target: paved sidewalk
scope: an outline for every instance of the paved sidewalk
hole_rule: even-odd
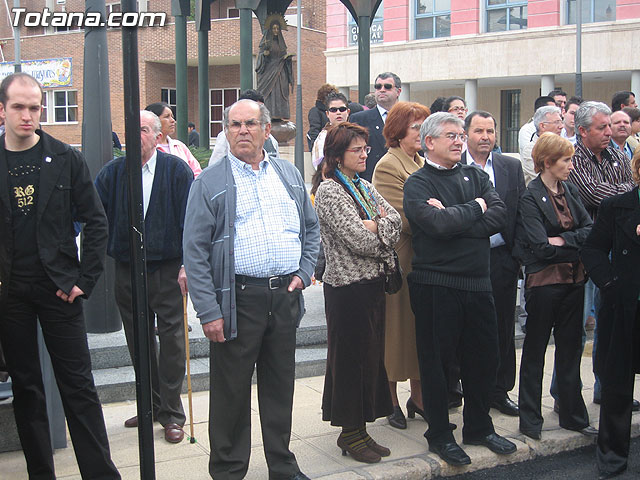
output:
[[[291,448],[296,455],[302,471],[313,479],[428,479],[440,476],[448,476],[508,463],[519,462],[585,446],[595,441],[578,433],[559,429],[557,415],[552,412],[553,401],[548,395],[554,348],[550,346],[547,353],[543,406],[545,424],[541,441],[532,441],[518,432],[518,419],[505,416],[493,409],[491,413],[498,433],[508,437],[518,445],[518,451],[513,455],[500,457],[480,446],[463,446],[472,459],[472,465],[465,467],[449,467],[436,456],[428,453],[426,441],[422,436],[427,424],[419,417],[408,421],[408,430],[398,430],[390,427],[385,419],[381,419],[368,427],[372,437],[392,450],[392,455],[378,464],[369,465],[356,462],[348,456],[343,457],[335,442],[340,430],[322,421],[320,407],[324,377],[313,377],[296,380]],[[156,478],[162,480],[187,478],[191,480],[208,479],[209,444],[208,439],[208,393],[194,393],[193,402],[196,444],[190,444],[187,439],[177,446],[164,442],[161,426],[154,424],[155,438]],[[124,428],[123,421],[137,412],[134,402],[104,404],[104,411],[113,457],[124,479],[139,479],[137,430]],[[247,479],[267,479],[268,475],[262,447],[255,384],[252,393],[252,455]],[[22,452],[0,454],[0,477],[15,480],[28,478]],[[597,427],[599,407],[591,402],[592,398],[593,375],[591,371],[590,344],[588,344],[582,364],[582,377],[584,384],[584,395],[593,425]],[[56,451],[55,457],[56,471],[58,479],[80,479],[72,447]],[[408,382],[399,385],[399,396],[402,403],[409,397]],[[634,413],[632,435],[640,435],[640,415]],[[460,427],[462,421],[460,408],[452,411],[451,420]],[[461,427],[454,431],[457,442],[461,442]],[[189,404],[185,394],[183,401],[186,410]]]

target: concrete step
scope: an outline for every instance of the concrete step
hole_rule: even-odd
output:
[[[134,368],[130,365],[118,367],[113,367],[93,370],[94,379],[102,404],[136,399],[135,388],[135,379]],[[325,371],[327,350],[325,345],[309,347],[301,347],[296,350],[296,378],[304,378],[314,376],[323,375]],[[192,392],[209,390],[209,355],[205,357],[192,359],[190,363]],[[187,382],[186,377],[183,383],[183,393],[187,393]],[[253,383],[255,383],[256,375],[254,371]]]

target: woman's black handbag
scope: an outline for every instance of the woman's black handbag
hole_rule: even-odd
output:
[[[386,275],[385,282],[385,292],[389,294],[394,294],[398,292],[402,287],[403,283],[403,273],[399,261],[397,253],[394,248],[393,253],[393,265],[388,265],[385,261],[385,271]]]

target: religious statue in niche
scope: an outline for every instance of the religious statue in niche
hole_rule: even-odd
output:
[[[273,120],[290,119],[289,95],[293,90],[292,54],[288,54],[282,31],[289,29],[283,16],[279,14],[271,14],[266,18],[264,26],[264,33],[259,45],[259,51],[256,68],[257,76],[257,89],[265,98],[265,105],[268,109]]]

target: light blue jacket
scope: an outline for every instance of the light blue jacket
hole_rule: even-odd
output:
[[[212,164],[202,172],[192,184],[186,210],[183,239],[183,258],[188,280],[189,292],[200,322],[204,324],[223,318],[225,340],[231,340],[237,337],[237,320],[235,286],[234,227],[236,216],[236,186],[228,158],[225,156]],[[297,207],[300,220],[301,257],[298,270],[292,273],[300,277],[305,287],[309,286],[319,251],[320,238],[318,218],[312,206],[301,175],[290,162],[280,159],[269,159]],[[301,300],[299,322],[304,312],[304,300],[301,294]]]

